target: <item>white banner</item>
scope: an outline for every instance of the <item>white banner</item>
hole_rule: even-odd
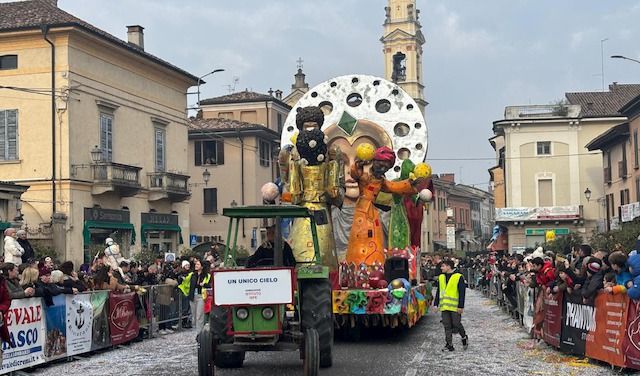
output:
[[[621,206],[621,218],[622,222],[629,222],[634,220],[635,218],[640,216],[640,202],[635,202],[630,204],[624,205]]]
[[[292,270],[288,269],[267,269],[263,270],[241,270],[221,271],[214,273],[213,277],[214,281],[213,287],[214,301],[214,305],[252,305],[275,304],[289,304],[293,303],[293,291]]]
[[[446,227],[447,241],[447,248],[450,249],[455,249],[456,247],[455,232],[455,225],[447,225]]]
[[[559,220],[580,219],[580,206],[555,206],[553,207],[527,207],[495,208],[495,221],[517,221],[521,220],[525,221],[544,220]]]
[[[90,294],[81,294],[77,295],[66,295],[66,341],[67,355],[70,356],[91,351],[92,341],[92,335],[93,313]]]
[[[44,363],[45,361],[43,348],[45,338],[45,323],[42,302],[42,298],[29,298],[12,300],[7,320],[10,339],[14,347],[7,343],[2,344],[3,353],[2,366],[0,369],[0,375],[13,371]]]

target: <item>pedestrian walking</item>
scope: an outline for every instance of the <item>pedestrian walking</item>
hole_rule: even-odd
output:
[[[468,348],[468,337],[462,324],[461,319],[464,308],[466,284],[462,275],[455,270],[454,265],[454,261],[450,259],[442,260],[441,267],[442,274],[438,278],[437,292],[435,293],[434,305],[439,307],[442,317],[442,323],[444,327],[446,344],[442,351],[454,351],[452,340],[453,330],[459,333],[462,339],[463,350]]]

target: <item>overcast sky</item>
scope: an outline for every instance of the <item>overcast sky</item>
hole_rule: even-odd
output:
[[[424,64],[425,95],[429,103],[426,116],[430,131],[428,158],[436,173],[454,172],[458,181],[486,189],[489,176],[487,171],[494,163],[494,152],[487,140],[492,134],[492,122],[501,119],[505,105],[546,104],[563,98],[565,92],[601,90],[601,39],[608,38],[604,45],[606,82],[637,83],[640,75],[640,65],[629,61],[613,60],[607,56],[618,54],[640,59],[640,1],[588,0],[558,1],[552,0],[418,0],[423,31],[426,37]],[[380,42],[387,0],[249,0],[233,1],[185,0],[58,0],[61,8],[126,41],[126,25],[139,24],[145,27],[145,49],[150,52],[196,75],[201,75],[215,68],[226,68],[225,72],[208,77],[201,90],[203,98],[226,94],[237,76],[236,90],[248,89],[264,93],[271,88],[289,92],[298,57],[304,58],[304,70],[311,87],[334,76],[355,73],[383,76],[382,46]]]

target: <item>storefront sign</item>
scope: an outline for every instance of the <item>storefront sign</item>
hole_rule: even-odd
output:
[[[225,271],[220,271],[214,274],[214,302],[216,306],[233,305],[289,304],[293,302],[293,292],[292,273],[291,269],[267,269],[263,270]]]
[[[568,235],[569,233],[569,229],[567,228],[561,228],[543,229],[545,228],[539,229],[538,229],[529,228],[525,229],[525,235],[528,236],[546,236],[547,231],[553,231],[555,235]]]
[[[130,223],[130,215],[129,211],[123,210],[104,209],[98,208],[84,208],[84,220],[87,221],[115,222]]]
[[[554,294],[544,294],[545,316],[543,326],[543,334],[545,342],[557,348],[560,346],[560,341],[562,325],[563,297],[562,291]]]
[[[629,298],[624,294],[619,294],[615,295],[606,293],[601,293],[597,295],[595,302],[596,312],[595,319],[598,324],[595,329],[589,332],[586,341],[586,355],[591,358],[597,359],[619,367],[624,367],[625,363],[623,351],[623,343],[626,332],[624,327],[627,320],[627,314]]]
[[[117,294],[111,293],[109,297],[109,306],[110,310],[109,317],[110,335],[112,345],[117,345],[128,342],[138,336],[139,328],[139,323],[136,316],[134,299],[136,298],[134,293]]]
[[[168,225],[173,225],[178,226],[178,216],[173,214],[151,213],[141,213],[141,224],[145,224]]]
[[[30,298],[26,299],[18,299],[12,300],[10,308],[8,312],[6,321],[8,325],[11,344],[7,343],[2,343],[3,356],[0,370],[0,374],[6,374],[13,371],[41,364],[45,362],[44,353],[45,330],[43,313],[42,299],[38,298]]]
[[[65,295],[58,295],[53,297],[53,305],[46,307],[45,311],[46,323],[45,356],[48,361],[64,357],[66,356],[66,311],[66,302]]]
[[[554,206],[552,207],[532,207],[510,208],[495,208],[496,213],[495,218],[496,221],[518,221],[555,220],[563,220],[580,219],[580,206]]]
[[[448,223],[446,228],[447,236],[447,248],[450,249],[454,249],[456,248],[455,235],[455,225],[449,224]]]
[[[91,351],[92,339],[93,315],[93,310],[90,297],[90,294],[80,294],[78,295],[66,295],[66,315],[67,323],[66,327],[67,355],[70,356]]]

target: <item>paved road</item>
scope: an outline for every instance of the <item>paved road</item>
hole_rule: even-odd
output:
[[[455,338],[456,352],[443,354],[440,350],[443,344],[443,332],[437,312],[432,312],[415,327],[403,333],[393,333],[378,331],[365,336],[357,343],[338,339],[335,345],[334,367],[321,371],[322,375],[348,376],[363,375],[369,376],[470,375],[619,375],[606,367],[575,362],[542,344],[535,344],[518,325],[476,291],[469,291],[463,322],[470,338],[470,345],[468,351],[462,351],[459,338]],[[185,331],[164,336],[76,361],[62,363],[35,371],[34,375],[83,376],[90,375],[134,375],[189,376],[197,375],[196,360],[195,331]],[[221,370],[216,374],[249,376],[276,375],[281,376],[302,375],[302,364],[297,353],[248,353],[243,368],[235,370]]]

